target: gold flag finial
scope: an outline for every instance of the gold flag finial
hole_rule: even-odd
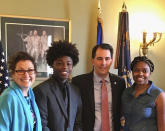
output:
[[[123,12],[126,12],[127,10],[127,8],[125,2],[123,2],[122,9]]]
[[[102,13],[100,0],[98,0],[98,18],[101,18],[101,13]]]
[[[101,7],[100,0],[98,0],[98,18],[102,17],[101,16]]]

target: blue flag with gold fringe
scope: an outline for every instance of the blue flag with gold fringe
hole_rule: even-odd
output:
[[[9,84],[9,79],[7,67],[4,53],[2,46],[2,44],[0,41],[0,95],[2,93],[4,89],[8,88]]]
[[[117,69],[118,69],[118,75],[123,77],[124,78],[126,82],[126,86],[129,87],[132,85],[130,74],[131,70],[130,65],[131,61],[130,54],[130,46],[129,29],[128,12],[126,10],[126,6],[124,2],[123,7],[123,11],[119,14],[118,37],[117,41],[116,54],[114,68]]]

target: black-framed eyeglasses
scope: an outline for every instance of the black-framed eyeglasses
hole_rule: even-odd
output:
[[[30,69],[28,70],[15,70],[16,73],[20,75],[22,75],[26,73],[26,72],[30,75],[34,74],[35,73],[35,69]]]

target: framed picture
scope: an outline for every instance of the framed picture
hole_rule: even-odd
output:
[[[51,73],[52,72],[49,66],[47,65],[45,57],[46,55],[46,51],[53,41],[64,40],[70,41],[71,36],[70,35],[70,27],[71,23],[70,20],[51,19],[47,18],[26,17],[12,16],[0,16],[1,24],[1,33],[0,35],[1,39],[5,52],[6,56],[6,60],[16,52],[19,51],[24,51],[28,52],[31,56],[33,56],[37,64],[37,79],[40,79],[47,78]]]

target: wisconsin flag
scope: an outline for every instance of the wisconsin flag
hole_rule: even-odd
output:
[[[116,54],[114,68],[117,69],[118,69],[118,75],[123,77],[125,80],[128,88],[129,87],[132,85],[130,74],[131,71],[130,66],[131,61],[130,60],[130,46],[129,29],[129,23],[128,12],[126,10],[126,6],[124,2],[122,9],[123,9],[122,12],[121,11],[119,15],[118,36],[117,41]]]
[[[101,45],[99,44],[103,43],[103,22],[101,18],[98,18],[97,25],[97,45]]]
[[[3,50],[1,41],[0,44],[0,95],[2,93],[4,89],[6,89],[9,85],[9,79],[8,72],[6,64],[6,62]]]

